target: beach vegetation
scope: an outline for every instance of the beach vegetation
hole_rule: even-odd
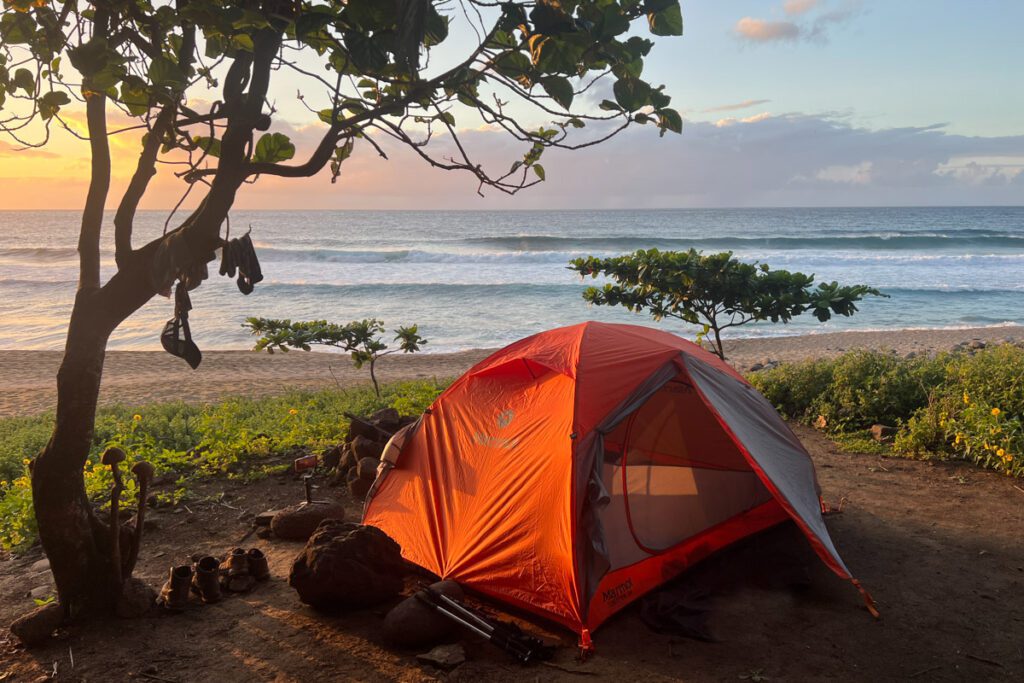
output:
[[[82,474],[95,445],[95,418],[107,342],[114,330],[155,296],[175,290],[176,312],[162,340],[166,348],[195,366],[202,360],[182,319],[192,305],[186,293],[205,281],[217,250],[230,243],[221,271],[238,278],[240,292],[249,293],[261,274],[246,236],[227,242],[228,220],[238,194],[263,177],[344,179],[348,160],[358,154],[386,157],[399,148],[432,168],[464,173],[478,192],[516,193],[545,181],[544,153],[551,149],[573,150],[598,144],[633,126],[645,126],[661,134],[681,132],[682,119],[664,88],[643,78],[655,38],[682,35],[679,0],[577,0],[572,3],[474,0],[263,0],[246,4],[191,0],[174,3],[8,0],[0,10],[0,133],[18,149],[48,146],[52,131],[65,130],[89,142],[90,164],[78,238],[79,274],[57,386],[53,433],[34,460],[31,475],[36,521],[65,612],[75,615],[111,611],[123,584],[121,572],[104,548],[112,534],[94,512]],[[180,199],[160,234],[145,241],[135,231],[135,217],[159,168],[169,168],[180,183]],[[506,159],[481,159],[475,131],[483,127],[508,140]],[[113,216],[114,270],[101,267],[107,206],[116,207]],[[111,191],[113,170],[125,161],[134,167],[116,197]],[[279,109],[293,92],[288,111],[306,113],[307,120],[282,119]],[[288,132],[301,129],[316,139],[304,151]],[[193,207],[176,219],[177,207]],[[590,95],[608,91],[604,101]]]
[[[340,442],[349,428],[345,413],[364,415],[391,406],[403,414],[418,414],[424,411],[447,385],[447,380],[420,380],[382,385],[379,394],[365,387],[342,391],[334,389],[310,392],[293,392],[266,398],[233,397],[207,405],[164,403],[132,407],[112,406],[98,410],[95,433],[82,474],[90,503],[100,510],[109,507],[110,469],[100,464],[100,455],[108,446],[121,447],[131,461],[146,460],[154,465],[160,485],[154,495],[159,505],[178,505],[196,502],[195,484],[217,476],[249,481],[288,470],[297,454],[321,451]],[[32,490],[28,469],[29,457],[46,445],[53,415],[0,420],[0,464],[0,549],[18,551],[36,541],[37,530],[32,503]],[[121,504],[138,504],[134,482],[127,478]]]
[[[416,353],[428,342],[419,333],[416,325],[401,327],[394,330],[394,341],[399,343],[396,348],[389,348],[382,335],[386,331],[382,321],[375,319],[366,319],[343,324],[331,323],[325,320],[307,321],[296,321],[251,317],[242,325],[259,337],[253,350],[272,353],[276,350],[286,352],[290,349],[312,350],[313,345],[338,349],[349,354],[356,369],[367,366],[375,392],[380,396],[380,387],[376,374],[376,363],[381,357],[396,353]]]
[[[765,263],[740,261],[730,252],[708,254],[692,249],[685,251],[665,251],[650,249],[615,257],[587,257],[572,259],[569,267],[585,277],[603,277],[612,280],[601,287],[587,287],[582,297],[591,304],[605,306],[622,306],[633,312],[647,311],[655,320],[675,318],[702,328],[697,337],[699,343],[706,344],[721,358],[725,358],[721,334],[724,330],[760,321],[786,322],[807,311],[821,322],[826,322],[834,315],[851,316],[858,310],[856,304],[867,296],[885,296],[867,285],[840,285],[836,282],[822,282],[814,287],[814,275],[772,269]]]
[[[854,351],[835,358],[787,364],[749,374],[751,381],[785,417],[825,429],[845,447],[930,460],[962,460],[1020,478],[1024,473],[1024,349],[1011,343],[969,352],[964,350],[905,358],[877,351]],[[869,437],[867,430],[876,423],[896,428],[891,442],[880,443]],[[865,449],[856,447],[858,442],[869,446]]]

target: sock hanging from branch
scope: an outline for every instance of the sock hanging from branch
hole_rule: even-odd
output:
[[[263,280],[263,274],[248,230],[241,238],[226,240],[222,247],[222,256],[219,273],[234,278],[238,274],[237,286],[243,294],[248,295],[254,290],[254,285]]]
[[[175,289],[175,316],[167,322],[161,335],[161,344],[166,351],[174,356],[182,358],[194,369],[198,367],[202,359],[201,351],[192,340],[188,317],[188,313],[192,308],[187,286],[180,280]]]

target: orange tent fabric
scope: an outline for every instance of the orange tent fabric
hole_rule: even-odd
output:
[[[579,633],[585,647],[591,632],[615,612],[709,554],[741,538],[788,519],[795,520],[823,561],[841,577],[851,579],[824,526],[817,482],[809,455],[772,407],[738,373],[714,355],[670,333],[646,327],[590,322],[536,334],[494,353],[453,383],[413,426],[397,436],[385,455],[385,464],[367,500],[363,522],[381,528],[401,545],[405,558],[443,578],[451,578],[480,593],[557,622]]]

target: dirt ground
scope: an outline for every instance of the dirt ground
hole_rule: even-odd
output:
[[[717,579],[709,624],[715,643],[655,634],[642,623],[635,603],[595,633],[596,654],[583,664],[575,660],[575,638],[562,631],[528,627],[560,645],[551,664],[521,667],[484,642],[464,637],[468,661],[448,674],[416,662],[415,653],[385,647],[379,629],[388,605],[339,617],[324,617],[301,605],[286,583],[288,568],[301,544],[247,538],[244,547],[259,546],[270,556],[274,578],[249,594],[230,597],[213,606],[196,606],[177,616],[159,614],[132,621],[113,621],[72,628],[48,645],[28,652],[18,647],[7,631],[0,631],[0,681],[196,681],[421,680],[484,681],[559,680],[794,680],[1024,680],[1024,492],[1020,482],[960,465],[940,465],[844,453],[813,430],[797,431],[814,456],[826,501],[844,508],[826,521],[846,564],[873,593],[883,617],[877,622],[867,614],[856,591],[816,562],[811,563],[811,586],[801,591],[767,587],[754,570],[771,554],[794,552],[806,557],[806,544],[786,525],[699,564],[682,581]],[[205,494],[226,494],[222,501],[154,513],[158,527],[145,544],[138,574],[157,586],[170,566],[194,552],[220,553],[239,543],[250,527],[242,511],[257,512],[299,500],[301,485],[290,475],[249,484],[221,481],[207,484]],[[44,579],[29,568],[42,557],[38,550],[0,564],[0,624],[34,607],[27,593]],[[341,497],[356,520],[358,506],[339,490],[324,488],[320,494]]]

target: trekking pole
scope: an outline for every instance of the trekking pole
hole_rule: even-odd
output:
[[[443,615],[484,638],[496,646],[502,649],[524,664],[536,658],[543,658],[547,651],[542,641],[525,634],[515,625],[501,622],[493,623],[476,611],[441,593],[427,588],[416,594],[417,599],[429,605]]]

